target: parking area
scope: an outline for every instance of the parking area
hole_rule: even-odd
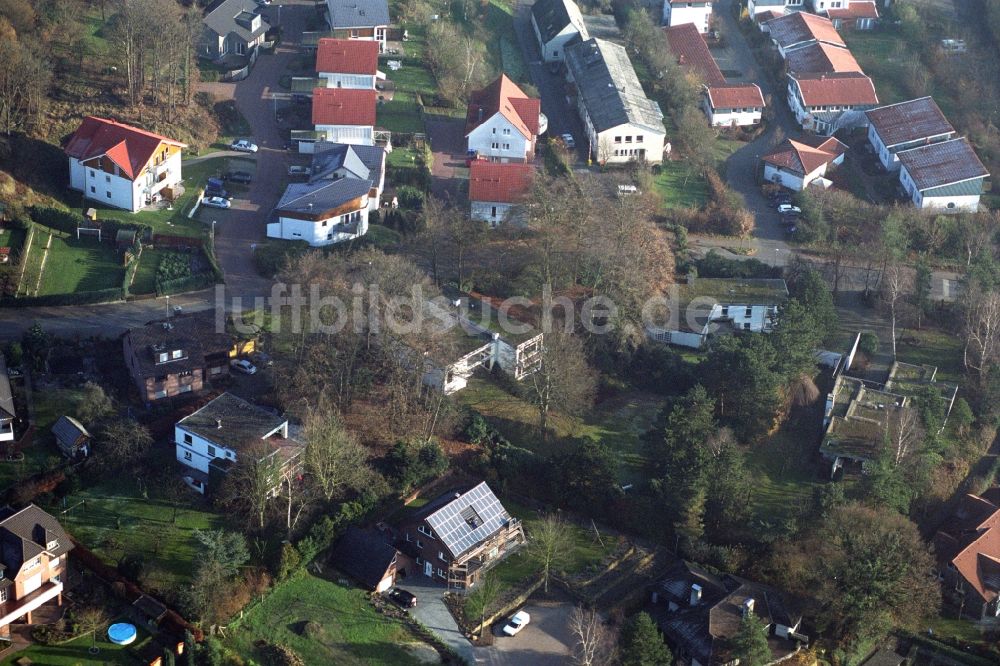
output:
[[[476,649],[477,663],[493,666],[517,666],[528,664],[535,666],[557,666],[568,663],[574,641],[568,625],[573,606],[568,600],[532,600],[522,609],[530,614],[531,622],[519,633],[513,637],[501,635],[503,621],[493,627],[496,638],[492,646]]]
[[[410,610],[411,615],[423,625],[432,631],[443,641],[471,664],[476,660],[472,643],[465,638],[443,600],[443,595],[446,590],[445,586],[415,572],[399,582],[398,587],[407,590],[417,596],[417,606]]]

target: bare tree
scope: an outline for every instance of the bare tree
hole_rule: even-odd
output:
[[[892,450],[894,464],[898,466],[910,458],[923,438],[923,434],[918,413],[907,400],[907,404],[892,409],[886,420],[886,438]]]
[[[571,334],[557,330],[544,332],[539,369],[524,380],[523,386],[527,399],[535,405],[539,416],[539,426],[542,442],[546,442],[549,413],[554,409],[570,415],[578,414],[592,404],[596,386],[593,370],[589,367],[580,340]]]
[[[568,525],[557,514],[547,514],[531,529],[528,535],[527,550],[529,557],[541,568],[544,590],[547,594],[550,578],[554,569],[560,567],[567,559],[572,548],[572,534]]]
[[[34,53],[31,49],[15,40],[2,40],[0,44],[0,128],[8,135],[16,131],[26,131],[33,126],[41,113],[51,79],[50,68],[41,55]]]
[[[321,402],[319,407],[313,410],[306,421],[304,435],[306,439],[305,468],[322,497],[328,501],[348,489],[360,489],[372,476],[374,472],[368,464],[369,452],[342,424],[329,407]]]
[[[889,310],[891,331],[892,357],[896,360],[897,344],[897,327],[898,311],[903,299],[911,289],[911,277],[907,268],[901,262],[893,261],[888,264],[882,282],[882,298]]]
[[[235,509],[246,513],[262,529],[265,525],[266,512],[269,502],[279,492],[284,479],[281,461],[276,450],[262,440],[257,440],[242,448],[236,463],[226,475],[220,495],[222,501]]]
[[[614,632],[604,623],[603,619],[596,610],[577,606],[571,614],[569,621],[569,628],[575,640],[573,648],[573,662],[579,666],[602,666],[613,661],[616,649]]]
[[[104,467],[120,467],[135,463],[149,450],[153,442],[152,437],[147,428],[133,419],[123,418],[112,421],[103,427],[98,443],[98,453]]]
[[[86,606],[75,611],[73,615],[76,627],[76,634],[81,635],[91,634],[96,642],[96,632],[102,629],[104,625],[108,623],[109,619],[105,610],[98,606]]]
[[[991,365],[995,363],[1000,346],[1000,292],[985,289],[979,285],[969,283],[964,294],[964,329],[966,341],[963,352],[963,360],[965,368],[974,370],[982,377],[986,375]]]

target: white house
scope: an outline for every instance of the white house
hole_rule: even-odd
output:
[[[951,212],[964,211],[975,212],[978,208],[980,196],[984,190],[985,181],[990,175],[966,138],[957,138],[903,151],[897,153],[900,164],[900,182],[916,207],[923,209],[938,209]]]
[[[254,0],[224,0],[203,17],[203,27],[198,53],[200,57],[216,60],[230,54],[245,55],[264,42],[267,32],[271,26],[262,18],[260,5]]]
[[[376,80],[385,77],[377,70],[379,49],[377,42],[345,39],[323,38],[318,41],[316,61],[317,76],[325,83],[324,87],[375,90]]]
[[[789,10],[794,11],[799,11],[803,6],[803,0],[748,0],[747,5],[748,15],[755,20],[757,20],[758,15],[768,12],[774,12],[778,14],[782,14]]]
[[[502,73],[497,79],[484,89],[473,92],[467,109],[466,136],[468,150],[495,162],[524,162],[533,159],[538,135],[545,131],[548,122],[541,113],[540,100],[528,97],[514,82]]]
[[[181,152],[186,144],[112,120],[87,116],[67,144],[65,150],[69,160],[70,188],[82,192],[85,198],[113,207],[135,212],[161,198],[173,198],[172,189],[182,182]]]
[[[378,42],[380,52],[384,52],[386,43],[388,26],[390,22],[387,0],[326,0],[326,19],[335,38]]]
[[[761,90],[757,84],[747,83],[737,83],[724,85],[706,86],[704,90],[703,103],[703,108],[712,126],[721,127],[750,126],[760,124],[765,104]]]
[[[672,286],[672,301],[675,305],[665,321],[647,327],[647,334],[652,340],[699,349],[713,335],[729,331],[771,332],[777,319],[779,306],[788,298],[787,288],[783,279],[752,279],[700,278],[689,276],[686,283]]]
[[[601,39],[592,38],[584,42],[570,45],[566,51],[567,78],[576,88],[576,107],[585,128],[589,156],[600,163],[615,163],[622,164],[638,160],[653,164],[661,163],[663,157],[665,134],[662,111],[656,102],[646,97],[624,47]]]
[[[831,21],[836,29],[844,31],[855,30],[865,31],[873,29],[880,18],[875,1],[869,0],[854,1],[848,0],[813,0],[813,7],[820,6],[815,11],[820,14],[826,15]]]
[[[544,62],[560,62],[564,60],[565,49],[568,44],[589,39],[589,34],[578,6],[571,0],[539,0],[531,6],[531,23]]]
[[[864,112],[878,105],[878,98],[871,79],[862,72],[843,72],[827,74],[789,74],[788,103],[802,129],[824,135],[830,135],[839,129],[863,126],[868,122]]]
[[[182,477],[187,485],[203,494],[209,489],[211,477],[225,474],[248,451],[255,455],[276,456],[283,474],[302,464],[301,457],[305,446],[289,436],[289,423],[286,419],[227,392],[216,398],[197,411],[177,422],[175,426],[176,459],[183,466]]]
[[[900,169],[897,152],[955,138],[955,130],[930,96],[875,108],[865,112],[868,119],[868,139],[883,167],[891,171]]]
[[[318,88],[313,91],[312,106],[312,122],[316,132],[323,136],[323,140],[335,143],[374,145],[374,127],[376,120],[376,111],[377,95],[375,89],[323,88]]]
[[[686,24],[694,24],[702,34],[708,33],[712,8],[712,2],[703,0],[663,0],[663,24],[667,26],[674,26]]]
[[[786,139],[773,151],[763,156],[764,170],[763,178],[767,182],[777,184],[796,191],[801,191],[816,179],[824,177],[831,166],[840,165],[843,161],[847,146],[835,138],[831,137],[804,136],[797,140]]]
[[[11,387],[5,362],[4,354],[0,351],[0,442],[10,442],[14,440],[14,431],[13,426],[16,415]]]
[[[477,160],[471,163],[469,178],[469,196],[472,219],[488,222],[494,228],[511,217],[513,209],[521,203],[529,188],[535,170],[532,164],[498,163]]]

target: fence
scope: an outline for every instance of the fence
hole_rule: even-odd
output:
[[[259,47],[255,46],[249,51],[249,61],[247,65],[239,69],[226,72],[222,77],[224,81],[239,81],[247,78],[256,61],[260,51]]]

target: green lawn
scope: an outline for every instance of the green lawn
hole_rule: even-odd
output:
[[[36,227],[30,246],[27,248],[28,254],[18,289],[19,294],[33,296],[41,273],[44,250],[51,234],[48,230],[42,227]]]
[[[71,509],[62,514],[62,507],[48,507],[66,529],[109,564],[114,565],[124,554],[140,554],[145,560],[146,583],[150,588],[176,589],[188,582],[193,574],[200,549],[192,535],[195,530],[219,529],[225,527],[224,518],[210,511],[202,498],[193,492],[180,496],[180,502],[161,496],[158,483],[145,484],[146,497],[133,478],[118,478],[70,495],[64,504]],[[179,507],[174,521],[174,505]],[[164,464],[169,465],[165,455]]]
[[[147,294],[154,293],[156,289],[156,273],[161,260],[165,257],[179,254],[184,257],[188,257],[187,253],[180,253],[167,249],[162,248],[146,247],[142,252],[139,265],[130,291],[134,294]]]
[[[366,593],[358,588],[349,587],[303,572],[274,589],[262,603],[251,608],[240,621],[230,624],[228,644],[246,659],[262,659],[254,644],[261,641],[289,646],[308,664],[328,664],[378,666],[401,666],[422,663],[407,650],[408,645],[423,645],[412,636],[408,628],[398,620],[388,618],[378,613],[368,600]],[[301,626],[308,621],[321,625],[316,635],[306,636],[301,633]]]
[[[919,365],[923,364],[937,367],[936,380],[941,381],[963,383],[964,373],[961,337],[945,332],[926,328],[922,330],[907,329],[900,332],[900,338],[897,343],[897,358],[901,362]]]
[[[377,126],[394,132],[411,133],[424,133],[424,124],[420,109],[416,102],[413,94],[409,92],[397,91],[391,101],[381,103],[377,110]]]
[[[417,152],[413,147],[394,147],[392,152],[387,155],[387,167],[410,168],[416,168]]]
[[[686,160],[663,161],[659,168],[659,173],[654,176],[655,189],[662,199],[665,208],[699,208],[709,201],[709,190],[706,180],[693,170]],[[720,174],[724,173],[725,162],[731,154],[743,146],[744,142],[719,136],[716,140],[713,150]]]
[[[52,242],[45,263],[39,288],[38,295],[66,294],[115,288],[120,288],[124,275],[124,268],[120,255],[108,243],[99,243],[95,237],[84,236],[79,240],[72,235],[61,232],[53,232]],[[41,251],[40,246],[33,251]]]
[[[785,425],[765,442],[750,449],[747,453],[747,465],[753,481],[749,500],[757,519],[771,521],[796,515],[811,503],[815,488],[822,484],[815,462],[815,440],[806,433],[797,431]]]
[[[26,236],[26,231],[23,229],[12,229],[0,229],[0,247],[10,247],[12,252],[16,252],[24,243]]]
[[[138,635],[136,641],[128,646],[117,645],[107,640],[106,630],[110,623],[96,633],[96,642],[89,634],[60,645],[33,645],[22,651],[13,654],[1,662],[0,665],[15,664],[22,658],[30,659],[30,663],[48,666],[81,666],[85,665],[102,666],[114,665],[129,666],[139,666],[144,663],[132,655],[144,647],[151,637],[141,626],[137,626]],[[91,654],[89,650],[94,644],[100,650],[98,654]],[[126,618],[119,618],[114,621],[130,621]]]
[[[34,425],[36,429],[32,444],[23,451],[24,460],[19,462],[0,461],[0,491],[34,474],[54,468],[62,461],[62,457],[51,443],[50,428],[62,414],[73,414],[82,392],[76,389],[47,389],[43,391],[35,391],[32,396]]]

